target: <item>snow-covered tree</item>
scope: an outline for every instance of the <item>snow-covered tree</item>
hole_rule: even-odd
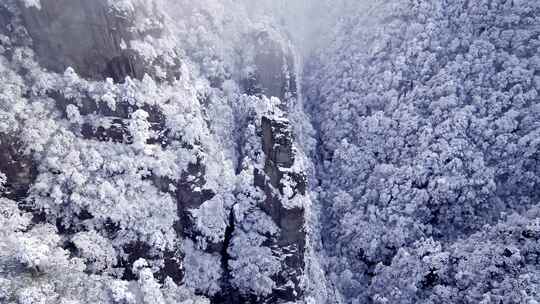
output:
[[[347,298],[364,302],[377,296],[380,302],[416,302],[407,286],[423,291],[406,269],[416,267],[406,258],[419,239],[433,239],[446,245],[479,231],[487,224],[494,225],[503,212],[524,212],[538,203],[538,170],[536,154],[537,115],[536,54],[540,6],[534,1],[509,1],[488,0],[472,3],[465,1],[379,1],[355,5],[338,23],[334,31],[334,40],[309,67],[309,95],[320,134],[324,166],[322,198],[324,202],[325,242],[332,256],[330,269]],[[390,263],[400,256],[401,287],[385,287],[376,265]],[[392,297],[366,293],[359,286],[373,286]]]

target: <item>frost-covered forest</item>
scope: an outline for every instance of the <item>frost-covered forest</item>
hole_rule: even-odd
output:
[[[0,304],[440,304],[540,304],[540,0],[0,0]]]

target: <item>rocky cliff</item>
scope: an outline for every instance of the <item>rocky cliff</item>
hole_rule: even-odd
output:
[[[136,78],[142,78],[144,74],[155,75],[156,67],[162,67],[166,66],[164,54],[157,55],[153,58],[144,57],[146,54],[137,51],[136,41],[157,41],[165,35],[162,13],[150,5],[146,5],[141,1],[124,5],[120,4],[110,5],[110,1],[103,0],[93,1],[82,1],[66,0],[62,1],[43,1],[39,7],[20,5],[21,17],[27,31],[33,42],[32,47],[36,54],[36,58],[42,67],[54,72],[63,72],[67,67],[72,67],[82,76],[89,79],[102,80],[109,77],[121,82],[127,75]],[[171,77],[174,75],[161,75]]]

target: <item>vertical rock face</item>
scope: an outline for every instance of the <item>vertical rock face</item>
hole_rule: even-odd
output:
[[[232,209],[225,245],[230,246],[224,256],[224,267],[233,273],[226,276],[225,288],[215,299],[215,303],[225,304],[240,303],[286,303],[302,301],[304,294],[305,255],[306,247],[305,212],[306,191],[307,183],[305,174],[299,167],[291,127],[286,113],[280,112],[276,113],[269,113],[258,118],[256,132],[260,146],[255,146],[254,157],[263,156],[261,163],[250,159],[255,168],[248,165],[247,170],[253,170],[249,176],[253,177],[253,185],[246,185],[256,191],[237,196],[237,205]],[[239,262],[252,271],[249,279],[236,277]],[[257,291],[259,284],[271,289],[262,293]],[[253,288],[249,291],[238,286],[238,280],[244,283],[243,288]],[[271,273],[269,278],[261,278],[276,268],[280,270]],[[267,283],[246,284],[245,280]],[[273,283],[269,286],[267,279],[271,279]],[[245,254],[262,255],[249,257]],[[240,273],[247,274],[241,268]],[[248,241],[261,239],[265,241]]]
[[[304,174],[293,169],[295,161],[295,153],[293,145],[294,140],[288,119],[278,118],[262,117],[262,127],[263,149],[266,156],[264,172],[255,171],[255,185],[264,191],[266,195],[262,208],[272,219],[280,229],[279,235],[271,241],[270,247],[274,246],[278,248],[283,256],[282,265],[282,271],[275,279],[278,287],[272,296],[277,300],[292,301],[298,300],[302,295],[300,279],[304,269],[304,254],[306,242],[304,208],[301,204],[287,204],[286,200],[292,200],[297,196],[302,196],[306,194],[306,178]],[[285,187],[291,187],[290,191],[285,191]]]
[[[294,65],[294,63],[291,52],[284,52],[283,46],[270,38],[267,34],[263,32],[257,35],[256,44],[258,47],[258,51],[255,57],[255,64],[257,68],[257,78],[264,89],[264,93],[268,96],[273,96],[285,99],[286,93],[295,91],[294,85],[295,81],[293,73],[290,72]]]
[[[6,183],[5,187],[7,191],[7,197],[14,200],[23,200],[27,195],[30,186],[34,180],[36,174],[35,169],[35,165],[30,155],[24,155],[22,146],[17,141],[17,139],[5,134],[0,134],[0,172],[6,175]]]
[[[293,52],[289,46],[284,44],[282,37],[272,37],[273,32],[265,31],[260,31],[252,34],[250,43],[255,46],[254,65],[255,69],[244,82],[245,91],[249,94],[261,94],[263,95],[277,97],[283,100],[287,99],[289,95],[296,96],[296,76],[294,72],[295,61]]]
[[[7,32],[6,32],[11,21],[12,17],[8,10],[3,7],[0,7],[0,33],[5,34],[7,34]]]
[[[305,268],[306,233],[305,228],[305,207],[303,203],[307,188],[307,177],[298,167],[293,132],[286,112],[289,101],[297,97],[297,90],[294,52],[281,36],[271,31],[260,31],[252,34],[251,44],[254,48],[253,65],[255,69],[248,79],[244,79],[244,91],[250,95],[265,95],[269,97],[278,97],[281,101],[277,106],[281,111],[262,116],[259,125],[258,133],[264,158],[262,166],[253,170],[254,186],[265,194],[258,207],[274,222],[279,231],[261,245],[270,248],[273,254],[281,262],[281,270],[271,278],[276,283],[273,290],[267,297],[237,297],[224,303],[285,303],[303,300],[303,279]],[[235,227],[241,227],[243,223],[236,223]]]
[[[21,6],[22,18],[29,35],[33,38],[34,49],[41,66],[55,72],[62,72],[68,67],[72,67],[83,77],[100,80],[109,77],[121,82],[127,76],[141,78],[146,72],[151,73],[151,68],[137,52],[129,48],[130,41],[148,37],[159,38],[162,34],[162,26],[157,22],[151,20],[159,20],[158,14],[147,9],[142,5],[130,10],[121,10],[110,6],[107,0],[86,1],[82,0],[41,0],[41,8]],[[143,18],[153,22],[143,30],[136,29],[136,22]]]

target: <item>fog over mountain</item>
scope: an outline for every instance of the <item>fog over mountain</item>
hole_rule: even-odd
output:
[[[540,3],[535,0],[338,0],[1,0],[0,5],[0,304],[219,304],[264,303],[333,304],[449,303],[538,304],[540,299]]]

